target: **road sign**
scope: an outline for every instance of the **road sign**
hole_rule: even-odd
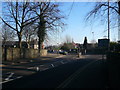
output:
[[[98,47],[107,48],[109,44],[109,39],[98,39]]]

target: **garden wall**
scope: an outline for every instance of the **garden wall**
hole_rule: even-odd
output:
[[[39,56],[38,53],[38,49],[27,49],[25,48],[20,50],[19,48],[2,48],[2,60],[9,60],[9,61],[18,59],[23,58],[28,58],[26,59],[32,58],[30,59],[37,58]],[[40,56],[41,55],[42,56],[46,56],[47,54],[47,50],[41,50]]]

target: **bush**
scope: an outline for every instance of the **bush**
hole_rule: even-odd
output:
[[[108,72],[109,77],[108,75],[109,78],[109,81],[110,87],[114,88],[118,88],[120,85],[120,53],[116,52],[108,52],[107,55],[107,60]]]

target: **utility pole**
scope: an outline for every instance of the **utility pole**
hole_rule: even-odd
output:
[[[108,41],[109,39],[108,47],[108,51],[110,51],[110,22],[109,11],[110,13],[109,8],[109,0],[108,1]]]
[[[118,1],[118,10],[119,8],[118,12],[119,10],[118,19],[118,42],[120,42],[120,1]]]
[[[94,32],[92,32],[93,36],[93,41],[94,39]]]
[[[93,36],[93,40],[92,44],[93,42],[93,48],[95,43],[94,38],[94,32],[92,32]]]

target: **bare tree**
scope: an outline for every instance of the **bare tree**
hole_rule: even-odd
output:
[[[32,6],[30,2],[25,2],[27,1],[23,2],[19,2],[15,1],[17,2],[4,2],[4,5],[2,5],[6,8],[3,13],[3,17],[0,17],[4,23],[12,29],[17,32],[17,34],[19,41],[19,46],[21,49],[22,45],[21,47],[22,34],[24,29],[23,29],[25,26],[35,22],[37,20],[37,16],[34,15],[34,11],[33,13],[32,10],[34,7],[30,7]]]
[[[104,22],[101,23],[106,22],[107,22],[108,12],[108,7],[110,11],[110,15],[109,13],[110,17],[110,24],[113,26],[114,25],[113,29],[114,27],[118,27],[117,23],[118,25],[118,15],[120,15],[119,11],[120,13],[120,1],[118,2],[109,2],[109,4],[108,6],[108,2],[96,2],[96,3],[93,9],[87,14],[86,19],[87,20],[91,20],[89,19],[93,20],[94,18],[94,22],[95,21],[99,19],[102,19],[100,20]]]
[[[24,38],[27,44],[28,48],[30,48],[30,43],[32,39],[36,39],[37,37],[37,32],[36,25],[34,24],[30,25],[26,25],[28,26],[24,27],[23,34],[23,40]]]
[[[120,1],[118,0],[118,4],[117,2],[118,6],[118,13],[120,16]]]
[[[5,45],[6,41],[13,41],[16,36],[16,34],[14,30],[11,30],[11,28],[9,28],[5,23],[2,27],[2,38],[3,44],[2,42],[3,46]]]
[[[55,3],[51,2],[39,2],[34,4],[38,6],[37,7],[34,11],[38,17],[38,22],[37,20],[38,26],[38,33],[39,43],[38,41],[39,49],[39,53],[41,49],[41,46],[44,40],[45,40],[45,36],[47,35],[47,31],[51,31],[56,30],[56,27],[62,27],[60,28],[64,27],[65,24],[62,22],[62,19],[65,18],[61,15],[60,10],[58,7],[59,7],[59,5]]]
[[[67,35],[66,35],[64,44],[65,43],[72,43],[73,41],[71,37]]]
[[[3,17],[0,17],[4,23],[12,29],[17,32],[17,34],[19,41],[19,46],[21,49],[22,45],[21,47],[21,42],[23,34],[23,31],[27,29],[23,29],[27,26],[32,24],[37,23],[37,31],[39,32],[37,32],[39,40],[39,52],[41,48],[41,44],[42,44],[44,40],[46,35],[47,35],[47,31],[51,31],[56,30],[56,27],[60,27],[63,28],[65,24],[63,23],[62,19],[64,18],[61,14],[60,12],[59,5],[55,3],[51,2],[28,2],[24,1],[26,2],[7,2],[4,4],[7,9],[9,10],[4,10]]]

